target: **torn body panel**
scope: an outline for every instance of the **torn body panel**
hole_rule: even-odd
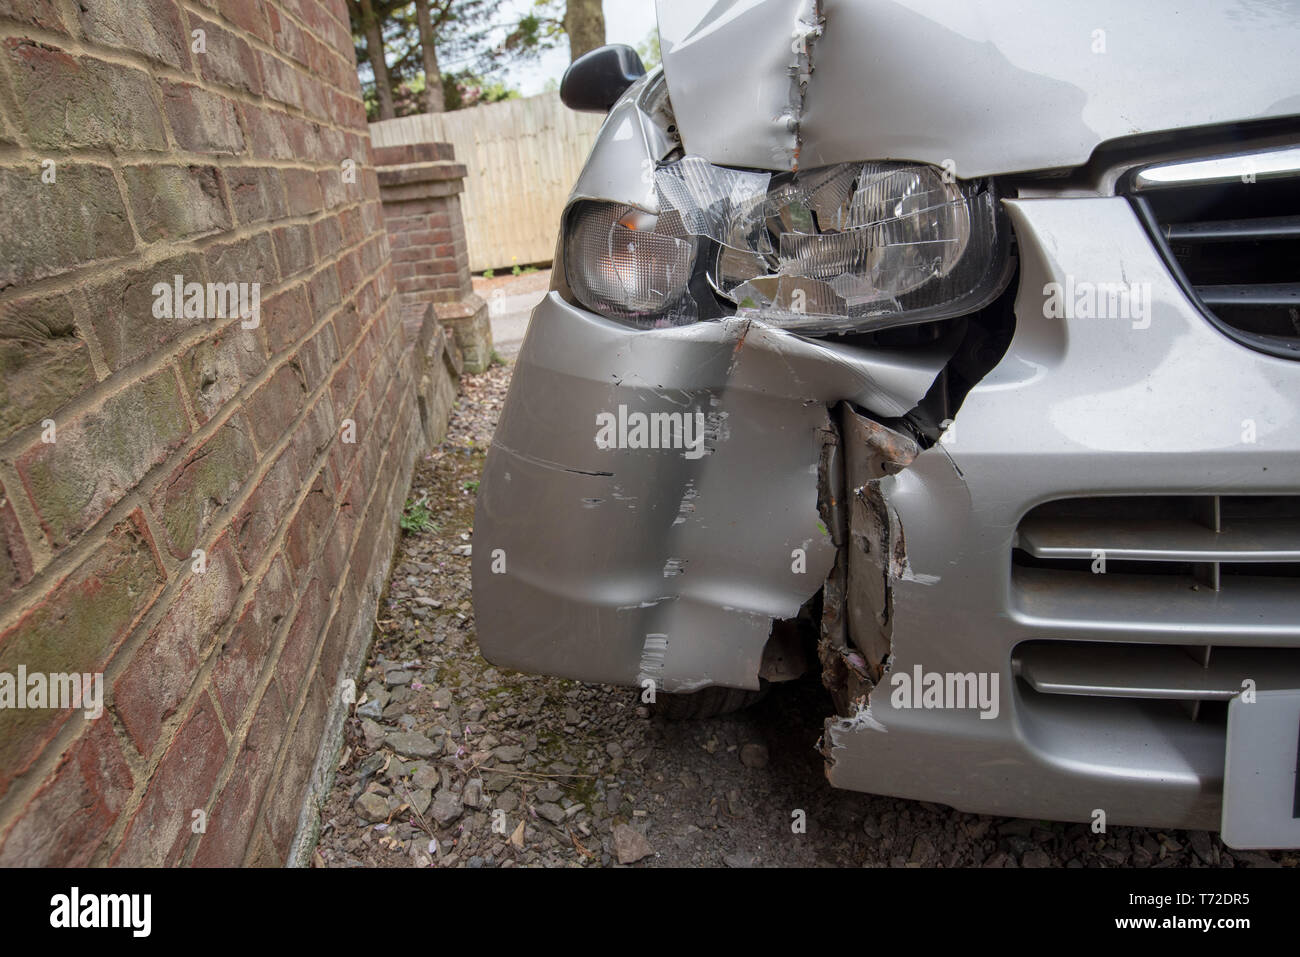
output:
[[[892,625],[892,583],[903,577],[907,569],[904,539],[897,517],[880,486],[908,465],[922,451],[915,440],[858,413],[846,403],[838,407],[837,433],[824,444],[838,453],[824,457],[819,479],[822,500],[828,504],[829,523],[839,531],[836,540],[839,551],[823,593],[820,653],[824,681],[841,716],[856,713],[867,707],[867,697],[889,667]]]
[[[798,168],[800,119],[812,69],[813,48],[823,29],[818,0],[732,0],[712,3],[661,2],[657,6],[660,39],[665,71],[669,76],[679,127],[692,130],[692,139],[705,140],[697,131],[708,130],[708,143],[733,143],[750,158],[741,162],[727,156],[713,156],[711,161],[724,165],[793,170]],[[736,83],[736,71],[743,71],[744,79]]]
[[[1039,503],[1075,496],[1196,495],[1210,489],[1255,496],[1294,494],[1300,463],[1294,396],[1300,388],[1300,366],[1243,348],[1208,324],[1173,280],[1127,201],[1117,198],[1008,201],[1021,253],[1016,332],[1007,354],[968,394],[953,421],[953,438],[921,451],[904,470],[877,486],[901,532],[908,567],[889,576],[890,668],[863,708],[849,708],[827,722],[823,743],[829,782],[838,787],[946,803],[965,811],[1083,821],[1102,806],[1110,823],[1216,828],[1224,764],[1224,727],[1159,703],[1137,699],[1038,693],[1018,681],[1011,666],[1017,645],[1028,640],[1293,647],[1300,641],[1293,610],[1261,580],[1250,608],[1233,604],[1233,587],[1217,592],[1132,574],[1054,573],[1018,566],[1013,560],[1019,521]],[[1143,322],[1088,318],[1046,319],[1042,307],[1044,287],[1073,274],[1150,282],[1149,310]],[[997,674],[1003,700],[994,720],[971,709],[906,707],[893,703],[891,676],[924,672]],[[1238,428],[1246,407],[1270,438],[1243,445]]]
[[[634,330],[572,307],[552,292],[536,312],[516,366],[511,390],[485,466],[476,516],[474,560],[475,608],[484,656],[501,666],[629,686],[653,678],[661,691],[684,692],[712,684],[756,689],[773,621],[794,618],[831,572],[836,550],[828,529],[819,522],[817,473],[823,438],[831,427],[827,407],[844,400],[883,417],[900,416],[919,402],[952,354],[951,345],[894,351],[807,340],[755,320],[739,319],[652,330]],[[700,413],[708,423],[701,456],[685,448],[652,447],[629,428],[623,442],[597,444],[599,415],[636,425],[635,414]],[[493,573],[494,555],[504,571]]]
[[[1291,73],[1276,66],[1291,61],[1300,43],[1300,22],[1286,5],[1237,0],[1206,5],[1191,19],[1174,0],[1099,0],[1086,4],[1026,4],[1005,0],[819,0],[811,69],[791,111],[792,60],[810,21],[808,0],[658,0],[663,62],[685,149],[720,165],[786,170],[869,159],[923,162],[950,169],[960,178],[1081,165],[1101,142],[1118,137],[1296,114],[1300,105]],[[1233,83],[1204,64],[1232,63]]]

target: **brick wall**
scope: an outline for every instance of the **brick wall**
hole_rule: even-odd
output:
[[[0,708],[0,864],[277,864],[299,857],[311,838],[310,796],[332,771],[331,747],[343,715],[341,679],[355,674],[382,586],[420,430],[412,379],[414,358],[402,328],[344,0],[0,0],[0,454],[0,673],[105,673],[106,712],[95,721],[68,710]],[[180,274],[187,283],[259,283],[261,314],[244,321],[199,299],[194,314],[167,317],[160,289]]]
[[[390,243],[397,287],[408,304],[432,304],[438,320],[447,326],[460,352],[465,370],[472,373],[484,371],[490,363],[493,349],[487,304],[473,290],[459,193],[463,191],[466,167],[455,162],[452,145],[441,141],[377,148],[374,152],[384,216]]]

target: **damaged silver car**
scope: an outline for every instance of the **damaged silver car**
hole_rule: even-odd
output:
[[[835,703],[820,744],[832,785],[1000,815],[1221,830],[1233,847],[1300,847],[1300,86],[1292,63],[1300,42],[1300,4],[1223,0],[1188,13],[1172,2],[1037,5],[995,0],[659,0],[662,67],[646,74],[630,48],[603,47],[571,65],[561,92],[567,104],[609,113],[564,213],[550,293],[533,314],[478,494],[474,556],[475,610],[482,653],[504,667],[642,688],[679,711],[703,715],[743,704],[766,686],[818,670]]]

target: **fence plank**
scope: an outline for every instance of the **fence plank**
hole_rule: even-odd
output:
[[[569,111],[554,91],[532,97],[510,100],[442,114],[422,114],[369,124],[375,147],[444,140],[453,144],[457,161],[467,166],[467,177],[461,198],[471,270],[508,268],[515,264],[550,262],[553,256],[560,214],[603,120],[601,115]]]

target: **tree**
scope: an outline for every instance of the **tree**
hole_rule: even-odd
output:
[[[444,111],[445,106],[442,78],[438,63],[435,39],[435,28],[430,12],[430,0],[414,0],[425,75],[425,111],[433,113]],[[450,4],[446,4],[443,10],[449,9]],[[439,20],[439,26],[445,21]]]
[[[605,41],[605,22],[603,13],[602,0],[567,0],[563,23],[563,28],[569,39],[570,55],[571,63],[583,54],[604,45]]]
[[[354,13],[354,24],[358,23],[366,40],[366,52],[374,77],[380,119],[389,119],[395,116],[391,81],[385,57],[381,22],[374,8],[372,0],[354,0],[350,5],[350,12]]]
[[[419,112],[440,112],[461,101],[457,86],[470,77],[477,88],[509,57],[532,51],[507,51],[500,42],[501,29],[494,19],[502,0],[348,0],[358,63],[370,65],[371,85],[362,70],[363,91],[371,120]]]
[[[527,53],[548,49],[558,45],[561,35],[567,35],[571,62],[587,52],[605,44],[605,24],[601,0],[536,0],[533,11],[523,17],[506,39],[506,49]]]

